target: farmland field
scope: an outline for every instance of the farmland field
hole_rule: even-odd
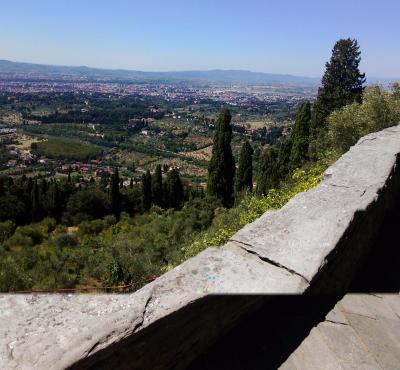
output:
[[[102,149],[99,147],[94,145],[81,142],[61,139],[51,139],[37,143],[36,146],[35,151],[38,155],[42,155],[51,158],[63,159],[78,160],[83,160],[92,159],[97,157],[102,154]]]

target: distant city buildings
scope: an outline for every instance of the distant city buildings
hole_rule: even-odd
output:
[[[96,93],[112,94],[108,97],[118,96],[122,97],[132,95],[162,97],[169,101],[177,100],[184,101],[190,100],[195,104],[201,103],[204,100],[209,100],[220,101],[232,106],[245,106],[262,101],[263,102],[277,103],[284,101],[291,103],[295,103],[306,100],[314,100],[317,92],[315,87],[303,88],[289,85],[279,86],[229,86],[224,87],[209,85],[205,86],[187,83],[176,84],[172,83],[158,84],[126,83],[75,81],[24,81],[2,80],[0,83],[0,92],[13,93],[11,94],[50,92],[57,93],[72,92],[90,95]],[[90,111],[89,100],[85,100],[85,107],[80,109],[82,113]],[[154,113],[159,112],[159,107],[155,106],[149,106],[149,112]],[[8,97],[9,100],[18,101],[18,95]],[[171,117],[177,117],[177,114]]]

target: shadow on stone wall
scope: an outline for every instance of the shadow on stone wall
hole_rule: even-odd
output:
[[[221,338],[205,353],[198,357],[186,370],[218,370],[222,369],[239,370],[277,369],[310,333],[311,329],[323,321],[326,315],[342,297],[325,297],[319,296],[277,296],[254,314],[241,322],[225,336]],[[400,293],[400,276],[399,272],[400,264],[400,207],[386,216],[372,251],[349,287],[348,292],[357,293]]]

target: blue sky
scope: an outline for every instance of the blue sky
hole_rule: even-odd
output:
[[[323,72],[325,63],[329,58],[335,40],[344,37],[358,38],[362,52],[362,70],[372,77],[400,77],[400,29],[399,24],[400,0],[244,0],[108,0],[3,0],[0,5],[0,59],[62,65],[86,65],[94,67],[134,69],[152,71],[207,69],[239,69],[310,76],[320,76]]]

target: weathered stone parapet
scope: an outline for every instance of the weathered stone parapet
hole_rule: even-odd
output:
[[[400,174],[398,163],[400,148],[400,125],[364,137],[332,166],[326,172],[323,181],[312,190],[297,195],[280,210],[266,212],[261,218],[243,228],[222,248],[210,248],[158,278],[135,293],[124,295],[65,295],[57,294],[13,295],[0,295],[0,369],[182,369],[197,355],[233,325],[239,319],[278,294],[329,293],[342,293],[359,265],[367,254],[384,216],[397,203],[400,186]]]

